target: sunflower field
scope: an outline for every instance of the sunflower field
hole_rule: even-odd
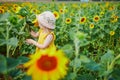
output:
[[[42,74],[46,74],[43,72],[40,77],[44,77],[36,80],[58,80],[57,76],[58,77],[60,77],[59,80],[120,80],[120,25],[120,2],[89,2],[87,3],[73,2],[66,3],[68,2],[53,2],[47,3],[39,2],[34,3],[26,2],[9,3],[5,2],[7,3],[0,3],[0,80],[32,80],[32,77],[26,74],[26,68],[22,65],[28,61],[29,61],[29,56],[33,53],[34,53],[36,48],[34,45],[30,45],[25,42],[27,38],[34,38],[30,36],[30,31],[33,30],[37,32],[39,29],[38,24],[36,21],[36,15],[41,13],[45,11],[51,11],[55,15],[56,21],[56,26],[54,30],[56,36],[55,43],[56,47],[64,52],[64,56],[56,53],[55,56],[59,56],[59,61],[58,66],[61,66],[60,70],[58,71],[53,72],[46,76],[46,75],[42,76]],[[65,59],[64,59],[65,55],[68,59],[68,61],[66,65],[67,67],[66,71],[62,69],[64,62],[65,64]],[[34,77],[37,77],[37,72],[38,71],[34,72]],[[51,77],[51,79],[45,78],[47,77]],[[33,39],[37,40],[37,37]],[[35,55],[37,56],[35,57],[39,56],[41,55]],[[55,60],[54,58],[50,60]],[[43,57],[47,57],[49,56],[45,56]]]

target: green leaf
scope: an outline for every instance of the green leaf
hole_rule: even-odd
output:
[[[5,28],[4,27],[0,27],[0,32],[6,31],[5,30]]]
[[[8,20],[9,14],[10,13],[3,13],[5,14],[0,14],[0,21],[5,21],[7,18]]]
[[[87,56],[83,55],[80,55],[80,58],[81,62],[85,63],[89,63],[90,61],[90,60]]]
[[[69,34],[71,40],[74,40],[75,36],[75,28],[71,28]]]
[[[114,78],[116,80],[120,80],[120,68],[116,69],[115,68],[111,74],[113,79]]]
[[[5,44],[6,44],[5,39],[0,39],[0,46],[1,46]]]
[[[20,64],[20,61],[16,59],[12,58],[7,58],[7,63],[8,71],[14,70],[16,67],[17,66]]]
[[[21,56],[16,59],[22,64],[30,60],[29,59],[28,57]]]
[[[69,58],[72,57],[73,53],[73,50],[72,45],[68,44],[65,45],[61,48],[64,52]]]
[[[86,34],[82,32],[78,31],[76,34],[76,37],[80,40],[84,40],[86,36]]]
[[[108,50],[107,53],[104,54],[101,58],[101,63],[105,63],[110,62],[114,59],[114,54],[113,56],[114,52],[112,50]]]
[[[78,80],[95,80],[95,77],[93,75],[89,74],[84,74],[79,76],[75,79]]]
[[[17,46],[18,42],[18,39],[15,37],[10,38],[7,42],[7,44],[13,46]]]
[[[116,64],[120,65],[120,59],[116,60],[115,64]]]
[[[9,15],[9,20],[11,24],[16,25],[18,21],[18,20],[17,16],[15,16],[11,15],[10,17]]]
[[[22,80],[32,80],[31,76],[24,76]]]
[[[0,73],[1,73],[5,74],[7,71],[7,63],[6,58],[2,55],[0,55]]]
[[[79,58],[76,58],[70,62],[70,66],[74,67],[75,69],[79,69],[81,66],[81,62]]]
[[[24,73],[19,69],[16,69],[11,71],[10,70],[9,75],[13,78],[15,79],[13,80],[16,80],[16,77],[17,79],[19,75]]]
[[[69,80],[74,80],[77,76],[77,74],[75,73],[70,73]]]
[[[89,63],[85,64],[85,67],[90,70],[96,71],[100,70],[101,66],[100,68],[100,64],[98,64],[95,62],[91,60]]]
[[[23,8],[21,8],[18,14],[20,14],[22,16],[27,16],[29,12],[28,11],[25,7]]]

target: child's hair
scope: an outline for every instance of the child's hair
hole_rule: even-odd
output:
[[[55,21],[56,21],[55,17],[53,13],[49,11],[46,11],[38,15],[37,16],[38,23],[40,23],[42,25],[44,25],[42,26],[50,29],[54,29],[55,27]]]

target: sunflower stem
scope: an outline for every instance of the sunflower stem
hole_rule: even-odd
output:
[[[6,56],[9,57],[9,47],[8,43],[9,35],[9,28],[8,27],[10,26],[6,26],[6,37],[7,45],[5,46],[7,46],[6,50],[7,52]]]

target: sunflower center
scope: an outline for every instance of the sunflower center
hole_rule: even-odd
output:
[[[95,20],[98,20],[98,17],[95,17]]]
[[[54,14],[55,17],[57,17],[57,14]]]
[[[60,12],[63,12],[63,10],[60,10]]]
[[[16,11],[16,8],[14,8],[14,11]]]
[[[67,18],[67,22],[70,22],[69,18],[68,20]]]
[[[81,22],[84,22],[85,18],[83,18],[82,17]]]
[[[0,13],[3,13],[2,9],[1,11],[0,9]]]
[[[46,71],[50,71],[55,69],[57,66],[57,61],[56,57],[50,57],[47,55],[42,56],[37,62],[37,65],[39,69]]]

